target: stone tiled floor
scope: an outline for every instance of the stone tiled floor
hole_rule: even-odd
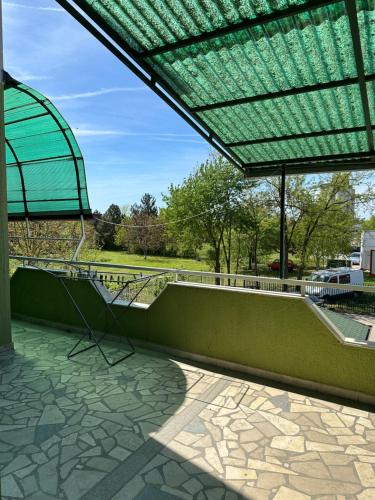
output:
[[[73,341],[70,334],[20,323],[14,323],[15,354],[0,354],[0,471],[3,500],[22,498],[33,500],[61,499],[110,500],[135,499],[139,500],[180,499],[214,500],[257,499],[292,500],[375,499],[375,414],[300,394],[221,375],[170,359],[166,356],[142,350],[109,370],[98,355],[90,351],[68,362],[65,355]]]

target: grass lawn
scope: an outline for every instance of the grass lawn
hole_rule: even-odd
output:
[[[375,276],[370,276],[368,272],[365,272],[364,274],[364,278],[365,284],[366,284],[370,285],[375,286]]]
[[[104,263],[108,263],[128,265],[152,267],[160,267],[178,269],[182,269],[198,271],[214,271],[205,259],[199,260],[176,257],[148,256],[146,260],[142,255],[134,254],[129,254],[122,251],[92,250],[86,250],[81,253],[80,260],[86,260]],[[279,275],[278,271],[270,271],[266,263],[273,259],[268,259],[264,262],[260,263],[259,268],[259,276],[278,277]],[[239,274],[246,274],[253,275],[255,272],[239,270]],[[295,278],[297,274],[296,270],[288,274],[290,278]],[[224,263],[222,267],[222,272],[225,273],[226,271]],[[307,276],[311,273],[307,269],[304,274]],[[232,273],[235,272],[233,267]]]
[[[152,267],[159,267],[179,269],[184,269],[200,271],[210,271],[210,268],[206,261],[199,261],[192,259],[188,259],[175,257],[149,256],[145,260],[143,256],[135,254],[129,254],[119,251],[106,251],[95,251],[82,253],[80,257],[83,260],[90,260],[98,262],[128,265]]]

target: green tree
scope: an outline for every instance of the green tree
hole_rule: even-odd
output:
[[[224,260],[227,273],[231,272],[232,254],[240,208],[245,196],[245,189],[250,183],[244,179],[243,175],[221,156],[213,155],[203,163],[188,177],[179,186],[171,185],[168,194],[163,197],[166,207],[163,211],[163,216],[168,224],[168,232],[186,248],[200,249],[203,244],[208,244],[210,248],[209,256],[215,272],[221,272],[223,259]]]
[[[356,207],[360,204],[368,203],[373,197],[373,189],[371,185],[359,192],[357,188],[363,184],[363,176],[346,173],[337,174],[314,177],[301,176],[289,178],[287,182],[287,248],[298,256],[299,262],[297,279],[301,279],[309,258],[315,255],[316,261],[320,263],[323,258],[338,254],[344,254],[350,251],[357,222]],[[274,180],[272,186],[275,199],[279,201],[279,182]]]
[[[158,217],[158,208],[156,204],[156,200],[155,197],[148,193],[145,193],[141,199],[140,204],[136,204],[132,205],[130,209],[131,215],[135,215],[142,214],[152,217]]]
[[[121,210],[119,206],[115,204],[111,204],[107,210],[102,217],[99,212],[94,212],[94,216],[98,218],[95,220],[96,243],[99,248],[107,249],[111,249],[115,248],[115,244],[116,224],[121,224],[122,220],[122,215]]]
[[[236,272],[238,272],[239,263],[242,259],[244,266],[248,270],[253,270],[257,276],[258,272],[259,258],[264,257],[277,250],[278,246],[279,222],[277,215],[274,211],[267,189],[263,185],[249,190],[241,207],[237,236],[238,248],[236,262]]]
[[[156,204],[156,200],[152,195],[145,193],[142,197],[139,204],[134,204],[130,207],[129,214],[123,216],[123,223],[121,227],[117,228],[115,239],[116,244],[126,250],[136,253],[143,253],[145,260],[149,254],[161,252],[164,247],[165,240],[164,235],[164,229],[159,216],[159,211]]]
[[[361,225],[363,231],[364,230],[375,230],[375,214],[372,214],[369,218],[363,221]]]
[[[127,228],[127,241],[130,248],[137,253],[141,252],[144,256],[145,260],[150,253],[158,253],[163,249],[164,243],[164,228],[161,224],[159,217],[150,215],[141,212],[132,216],[129,220],[132,225],[132,227]]]

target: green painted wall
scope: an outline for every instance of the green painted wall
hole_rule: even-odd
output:
[[[287,297],[210,288],[203,288],[170,284],[152,305],[147,310],[114,306],[126,333],[133,337],[189,352],[208,356],[286,375],[368,394],[375,395],[375,349],[343,345],[314,314],[302,298]],[[40,271],[19,268],[11,280],[12,313],[72,325],[80,325],[79,318],[64,294],[60,284],[52,277]],[[109,318],[103,317],[97,323],[95,317],[100,307],[98,298],[88,282],[71,282],[72,290],[78,296],[83,308],[98,329],[102,329]]]

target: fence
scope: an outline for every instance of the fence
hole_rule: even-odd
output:
[[[180,269],[137,266],[81,261],[74,262],[61,259],[37,258],[13,255],[9,258],[24,265],[60,269],[71,275],[76,275],[82,271],[94,274],[99,282],[112,293],[130,277],[163,273],[161,276],[156,276],[137,298],[137,302],[149,304],[159,295],[168,282],[181,282],[196,283],[209,286],[234,287],[276,292],[285,292],[303,296],[308,295],[322,306],[341,312],[369,315],[375,316],[375,286],[367,285],[337,284],[303,280],[285,279],[239,274],[233,274],[195,271]],[[127,289],[125,295],[119,298],[128,301],[137,291],[136,286]]]

